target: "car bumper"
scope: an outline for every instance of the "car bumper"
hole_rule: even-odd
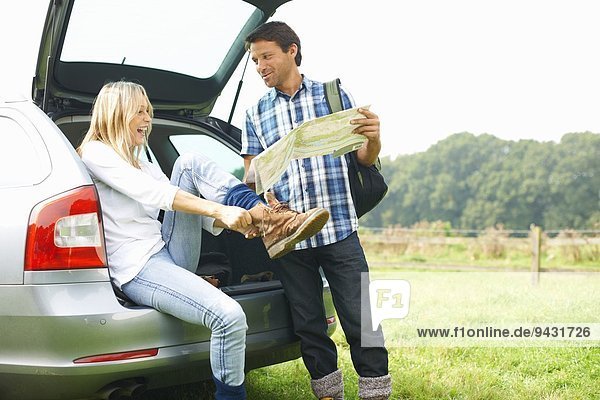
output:
[[[124,307],[117,300],[109,282],[83,284],[15,286],[13,290],[22,292],[17,298],[29,298],[34,299],[20,313],[2,317],[11,322],[0,327],[2,342],[0,349],[0,399],[50,399],[105,398],[115,391],[126,394],[137,391],[210,379],[209,348],[210,331],[203,327],[189,324],[146,307]],[[246,353],[246,370],[291,360],[300,357],[299,342],[293,332],[289,308],[283,290],[279,289],[232,296],[244,307],[249,325]],[[156,355],[142,358],[103,362],[77,363],[73,361],[83,357],[131,351],[156,348]],[[328,316],[334,316],[330,292],[327,286],[324,292]],[[335,317],[329,325],[330,335],[336,329]],[[67,299],[78,304],[69,308]],[[55,299],[46,303],[34,300]],[[6,288],[2,289],[3,296],[7,294]]]

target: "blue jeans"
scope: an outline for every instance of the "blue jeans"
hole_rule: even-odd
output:
[[[212,219],[199,215],[173,211],[165,212],[162,228],[162,235],[166,245],[162,250],[152,256],[137,276],[131,281],[122,286],[123,292],[137,304],[146,305],[190,323],[205,326],[211,330],[210,359],[213,376],[227,385],[234,386],[242,385],[244,381],[245,345],[247,327],[245,313],[237,302],[195,274],[201,251],[201,240],[203,223],[212,223]],[[230,188],[240,184],[239,180],[221,169],[211,159],[195,154],[185,155],[179,157],[172,170],[171,183],[188,192],[222,204]]]
[[[294,251],[281,258],[276,272],[281,281],[290,304],[295,334],[301,338],[301,350],[304,363],[312,379],[320,379],[338,369],[336,344],[327,336],[327,326],[322,293],[323,287],[319,266],[321,266],[330,286],[334,303],[340,323],[349,345],[352,362],[359,376],[364,377],[380,377],[388,374],[388,356],[381,327],[369,338],[371,343],[381,343],[372,347],[361,346],[361,296],[366,296],[368,302],[368,294],[361,289],[361,272],[368,272],[368,267],[364,253],[359,241],[358,235],[355,231],[345,239],[330,245]]]

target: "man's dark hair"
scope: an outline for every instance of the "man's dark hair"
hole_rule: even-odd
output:
[[[300,66],[302,60],[300,39],[297,35],[286,23],[278,21],[270,21],[258,27],[245,38],[245,49],[249,50],[251,43],[261,40],[275,42],[281,48],[283,52],[287,52],[292,44],[296,44],[298,48],[298,51],[295,57],[296,66]]]

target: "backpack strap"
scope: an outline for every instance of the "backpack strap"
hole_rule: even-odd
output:
[[[333,113],[343,110],[343,106],[340,87],[340,78],[335,79],[324,83],[325,93],[325,97],[331,111]]]
[[[325,98],[331,112],[334,113],[343,110],[343,106],[341,93],[340,86],[341,82],[339,78],[335,79],[324,83]],[[358,172],[359,179],[362,186],[362,176],[358,167],[358,163],[356,153],[356,151],[345,154],[348,163],[354,164],[354,167]],[[379,157],[378,157],[374,165],[379,172],[381,169],[381,163]]]
[[[343,110],[341,93],[340,88],[340,78],[335,79],[324,83],[325,94],[325,98],[329,107],[331,112],[334,113]],[[363,180],[362,175],[359,168],[356,154],[356,150],[345,155],[347,164],[352,165],[354,169],[357,173],[359,182],[362,187],[363,185]]]

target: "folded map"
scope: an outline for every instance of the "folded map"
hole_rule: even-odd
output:
[[[256,192],[260,194],[272,187],[281,177],[289,165],[291,160],[331,154],[336,157],[360,148],[366,139],[364,135],[351,133],[357,126],[350,124],[351,119],[365,118],[358,112],[358,108],[368,109],[369,105],[345,110],[304,122],[290,132],[276,143],[251,160],[247,181],[256,183]]]

